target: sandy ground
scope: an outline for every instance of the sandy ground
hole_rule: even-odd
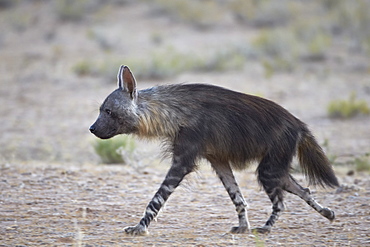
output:
[[[297,71],[279,73],[267,78],[260,63],[253,61],[246,64],[243,70],[216,72],[185,72],[159,81],[146,79],[138,82],[138,87],[143,88],[157,84],[196,81],[219,85],[243,92],[257,94],[278,102],[309,125],[320,143],[328,142],[327,153],[341,163],[335,167],[342,186],[339,190],[312,190],[318,201],[336,211],[337,219],[332,223],[321,217],[298,198],[287,194],[287,209],[269,236],[231,235],[227,231],[238,222],[234,208],[220,182],[206,164],[198,173],[193,175],[174,193],[156,222],[151,223],[149,236],[135,238],[124,236],[122,228],[138,223],[145,207],[159,186],[170,164],[166,160],[159,164],[157,143],[138,142],[139,150],[138,157],[126,166],[103,166],[91,146],[95,139],[87,130],[97,117],[99,104],[116,86],[114,80],[92,75],[80,77],[73,72],[73,65],[82,60],[103,61],[120,59],[124,64],[128,57],[147,57],[159,46],[170,46],[182,51],[210,52],[231,44],[243,43],[256,35],[257,29],[238,25],[227,18],[220,26],[207,30],[200,30],[183,23],[174,21],[162,15],[152,15],[149,6],[142,2],[109,6],[78,22],[60,21],[53,13],[54,3],[39,1],[23,1],[13,7],[0,9],[0,119],[0,246],[259,246],[370,246],[370,181],[367,173],[357,173],[348,177],[347,172],[354,169],[349,162],[370,151],[369,116],[362,116],[347,120],[334,120],[327,117],[326,106],[332,99],[347,98],[352,91],[370,104],[370,91],[369,70],[360,70],[369,65],[368,57],[336,50],[336,46],[331,47],[328,58],[316,64],[303,64]],[[268,217],[271,206],[266,195],[258,188],[253,170],[236,174],[243,193],[248,200],[250,221],[253,227],[261,226]],[[158,34],[163,40],[161,44],[152,41]],[[110,50],[105,50],[101,47],[107,40]],[[301,175],[297,174],[302,185],[307,184]],[[105,39],[91,38],[91,33]],[[114,79],[117,68],[111,68]]]
[[[35,165],[7,164],[0,167],[1,204],[0,215],[1,222],[0,235],[0,246],[280,246],[368,246],[370,242],[368,226],[370,222],[370,183],[366,176],[346,177],[343,182],[347,182],[348,186],[343,186],[337,190],[313,190],[314,197],[324,205],[332,208],[336,214],[336,220],[331,223],[315,212],[299,198],[287,194],[286,201],[287,209],[282,215],[270,234],[266,236],[256,236],[252,234],[233,235],[228,233],[229,229],[237,223],[237,217],[233,206],[221,184],[211,170],[204,167],[200,171],[186,179],[185,183],[172,196],[160,214],[157,221],[152,223],[149,229],[151,235],[140,237],[131,237],[124,235],[123,227],[137,224],[147,203],[159,185],[165,172],[163,167],[152,167],[138,170],[131,167],[86,165],[78,167],[67,165]],[[271,206],[267,197],[257,184],[253,171],[237,173],[237,178],[249,205],[249,217],[252,227],[261,226],[270,214]],[[304,184],[301,176],[297,173],[298,180]]]

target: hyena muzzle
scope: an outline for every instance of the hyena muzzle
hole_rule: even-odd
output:
[[[125,228],[125,233],[133,235],[145,235],[150,223],[157,215],[163,205],[185,176],[196,169],[198,160],[203,158],[208,161],[223,184],[235,206],[238,215],[239,225],[231,229],[231,233],[245,233],[251,229],[247,218],[246,203],[231,170],[244,170],[251,161],[259,161],[256,173],[260,184],[272,202],[272,213],[264,225],[253,230],[259,233],[268,233],[284,209],[284,193],[288,192],[298,196],[319,213],[331,221],[335,218],[334,211],[322,206],[313,199],[308,188],[303,188],[289,173],[293,156],[297,154],[302,169],[311,184],[332,187],[338,186],[338,181],[326,156],[305,124],[277,104],[266,99],[229,90],[224,88],[203,84],[180,84],[159,86],[137,91],[135,78],[127,66],[121,66],[118,73],[118,88],[107,97],[101,106],[99,115],[95,123],[90,127],[90,131],[100,138],[107,139],[119,134],[133,134],[146,138],[159,138],[166,143],[167,151],[172,154],[172,164],[164,180],[156,193],[147,206],[143,217],[136,226]]]

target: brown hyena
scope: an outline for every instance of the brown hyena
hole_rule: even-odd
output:
[[[239,220],[239,226],[231,228],[231,233],[243,233],[250,230],[246,212],[246,203],[231,171],[245,169],[251,161],[260,162],[256,171],[258,180],[272,202],[272,213],[264,226],[254,229],[260,233],[268,233],[284,208],[283,201],[285,192],[289,192],[300,197],[319,213],[330,220],[335,218],[334,212],[328,208],[323,207],[314,200],[308,188],[303,188],[289,173],[293,156],[297,153],[303,171],[311,184],[331,187],[338,186],[338,181],[327,158],[306,125],[282,107],[272,101],[254,96],[236,92],[216,86],[201,84],[183,84],[159,86],[137,91],[135,78],[127,66],[121,66],[118,75],[118,88],[107,97],[101,106],[98,118],[90,128],[91,132],[100,138],[107,139],[119,134],[132,134],[149,138],[156,137],[165,141],[172,156],[172,165],[160,187],[146,208],[144,215],[137,226],[124,228],[126,233],[134,235],[142,235],[147,233],[147,228],[171,194],[186,176],[196,169],[198,159],[203,158],[208,160],[223,184],[236,208]]]

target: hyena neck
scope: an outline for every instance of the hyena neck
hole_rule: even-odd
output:
[[[137,106],[138,124],[138,136],[145,138],[153,138],[157,137],[162,138],[173,140],[176,136],[178,132],[180,124],[178,121],[180,113],[176,111],[172,105],[171,100],[169,95],[163,87],[153,87],[153,88],[142,90],[138,92]]]

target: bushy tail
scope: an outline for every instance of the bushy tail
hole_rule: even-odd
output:
[[[298,155],[299,161],[305,175],[309,179],[309,183],[313,185],[319,185],[323,187],[328,186],[333,188],[339,185],[338,181],[335,175],[332,167],[328,159],[324,153],[322,149],[317,142],[310,132],[306,129],[304,131],[300,141],[298,145]]]

